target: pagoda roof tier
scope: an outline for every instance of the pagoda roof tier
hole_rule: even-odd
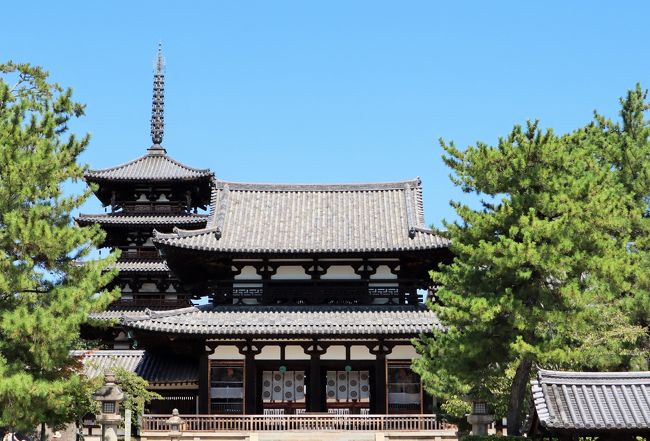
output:
[[[273,337],[291,335],[330,336],[353,335],[414,335],[429,332],[435,327],[441,326],[435,314],[424,307],[416,306],[335,306],[331,305],[313,306],[243,306],[203,305],[174,310],[157,312],[147,311],[141,316],[122,317],[122,324],[127,328],[166,333],[199,335],[204,337],[243,336],[264,336]]]
[[[541,426],[550,432],[573,430],[577,433],[591,433],[642,430],[646,432],[650,431],[650,417],[647,411],[650,407],[650,372],[565,372],[540,369],[536,378],[531,381],[535,412]],[[527,426],[532,422],[530,416]]]
[[[198,169],[187,166],[179,162],[168,156],[163,148],[152,148],[148,149],[147,154],[136,159],[114,167],[104,169],[90,170],[86,171],[84,175],[87,181],[96,182],[104,181],[123,182],[131,182],[142,181],[146,182],[155,181],[188,181],[207,180],[211,179],[214,175],[209,169]]]
[[[113,265],[122,273],[167,273],[170,271],[166,262],[161,259],[131,259],[127,260],[119,260]]]
[[[166,251],[176,248],[222,253],[351,253],[408,251],[446,248],[450,241],[433,233],[425,224],[420,179],[406,181],[379,183],[323,185],[267,184],[236,183],[214,180],[209,218],[205,228],[194,230],[174,229],[174,233],[166,234],[154,231],[154,242]]]
[[[166,226],[189,225],[205,225],[208,219],[208,215],[191,213],[183,214],[126,214],[117,212],[109,214],[80,214],[75,220],[78,225],[82,226],[97,223],[103,226],[117,226],[121,227],[144,226],[158,226],[162,225]]]
[[[83,366],[84,374],[89,378],[102,377],[106,371],[121,368],[134,373],[148,381],[150,385],[161,385],[198,384],[199,371],[197,362],[190,358],[178,356],[155,354],[142,350],[74,350],[71,355],[79,358]]]

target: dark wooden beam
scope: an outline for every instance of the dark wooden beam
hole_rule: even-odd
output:
[[[206,414],[210,413],[210,395],[209,372],[209,365],[208,352],[204,351],[199,357],[199,400],[199,414]]]

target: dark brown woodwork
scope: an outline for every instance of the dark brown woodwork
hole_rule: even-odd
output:
[[[311,412],[317,412],[325,410],[324,394],[323,396],[325,377],[322,371],[322,365],[320,357],[327,351],[327,345],[320,343],[315,339],[309,344],[303,345],[304,352],[310,356],[309,371],[309,386],[307,392],[307,410]]]
[[[239,352],[245,356],[244,377],[244,414],[255,414],[257,405],[257,384],[256,380],[257,372],[255,360],[255,356],[261,352],[262,346],[253,343],[249,339],[246,344],[239,347]]]
[[[199,414],[209,414],[210,395],[209,374],[209,358],[208,360],[209,353],[204,351],[199,357]]]
[[[385,343],[383,339],[379,339],[377,344],[369,346],[369,352],[376,357],[374,368],[374,379],[373,383],[374,387],[374,396],[372,401],[374,406],[374,408],[370,411],[377,414],[383,414],[387,413],[387,384],[386,361],[386,356],[392,352],[392,344]]]

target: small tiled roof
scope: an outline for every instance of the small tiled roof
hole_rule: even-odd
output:
[[[538,377],[531,381],[535,411],[542,427],[552,432],[556,430],[574,430],[591,432],[617,430],[650,430],[650,372],[617,372],[613,373],[595,372],[567,372],[544,370],[539,370]]]
[[[92,378],[102,375],[108,370],[119,368],[135,373],[146,380],[152,385],[161,384],[198,383],[198,363],[194,360],[181,357],[155,354],[142,350],[88,350],[86,351],[73,351],[72,355],[81,358],[86,376]]]
[[[149,149],[147,154],[129,162],[110,168],[86,171],[84,175],[87,180],[92,181],[102,180],[119,181],[168,181],[191,180],[210,178],[214,175],[209,169],[198,169],[187,166],[173,159],[165,153],[165,149]]]
[[[115,265],[121,273],[140,272],[169,272],[169,268],[164,260],[148,259],[141,259],[137,260],[121,260],[115,263]]]
[[[232,183],[216,180],[213,189],[210,216],[206,228],[194,230],[175,229],[173,234],[155,233],[155,242],[163,246],[220,252],[256,253],[261,252],[292,253],[384,252],[437,249],[448,246],[448,240],[436,235],[425,226],[420,179],[410,181],[364,184],[314,185],[291,185]]]
[[[149,226],[164,225],[205,225],[207,221],[208,216],[203,214],[197,214],[189,213],[181,215],[165,215],[157,214],[149,215],[114,213],[109,214],[80,214],[75,220],[78,225],[86,225],[96,223],[103,225],[113,226],[113,225],[129,227],[135,225],[145,225]]]
[[[207,336],[236,336],[247,335],[268,336],[291,335],[327,335],[331,336],[373,334],[410,335],[429,332],[440,324],[434,313],[423,307],[413,306],[273,306],[223,306],[203,305],[162,312],[149,312],[139,317],[122,318],[122,323],[126,328],[181,334],[191,334]]]

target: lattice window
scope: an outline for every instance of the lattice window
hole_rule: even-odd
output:
[[[369,402],[370,395],[369,380],[369,371],[327,371],[327,378],[326,395],[328,403],[342,403]]]
[[[283,372],[277,371],[264,371],[262,382],[262,398],[264,403],[305,403],[305,371],[287,371]]]

